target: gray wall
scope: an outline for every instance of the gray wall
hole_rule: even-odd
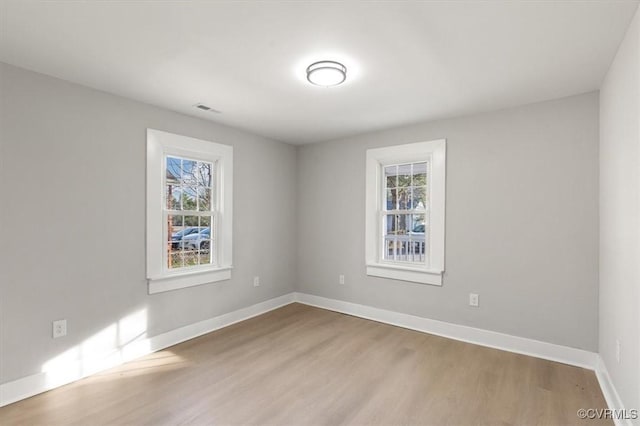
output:
[[[600,334],[599,351],[622,401],[627,409],[640,408],[640,175],[640,12],[636,12],[627,34],[605,79],[600,94],[600,303]],[[619,364],[616,358],[616,339],[621,343],[621,355]]]
[[[298,290],[308,293],[593,351],[598,348],[598,93],[583,95],[480,115],[415,125],[324,143],[298,148]],[[446,271],[442,287],[365,276],[364,244],[365,152],[367,148],[429,140],[447,138]],[[468,307],[468,292],[480,293],[480,308]],[[346,274],[346,285],[338,285],[338,274]]]
[[[294,289],[295,226],[295,192],[296,152],[294,147],[219,125],[149,106],[13,67],[0,64],[0,159],[2,167],[0,171],[0,314],[0,383],[40,372],[44,363],[135,312],[143,311],[147,321],[146,334],[151,336],[287,293]],[[232,280],[149,296],[145,279],[145,148],[147,127],[168,131],[234,146],[234,266]],[[68,318],[69,336],[55,340],[51,339],[51,320]],[[261,287],[253,288],[252,275],[261,275]]]
[[[343,140],[296,148],[233,129],[142,104],[10,66],[0,64],[0,236],[0,383],[40,372],[43,364],[135,312],[144,312],[148,337],[296,290],[319,295],[590,350],[597,350],[598,206],[598,97],[595,93],[476,116],[415,125]],[[234,268],[232,280],[151,296],[147,295],[145,277],[145,131],[148,127],[234,145]],[[447,226],[446,271],[443,288],[367,277],[364,266],[364,161],[366,148],[441,138],[448,138]],[[51,321],[61,317],[69,320],[69,336],[51,340]],[[481,308],[467,307],[468,292],[480,293]],[[252,275],[261,275],[261,287],[252,287]],[[338,285],[338,274],[346,274],[346,286]]]

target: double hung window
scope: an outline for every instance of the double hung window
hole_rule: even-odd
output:
[[[441,285],[444,268],[444,231],[446,144],[445,140],[432,141],[373,149],[367,150],[366,183],[366,258],[368,275],[436,285]]]
[[[147,133],[147,275],[150,293],[170,290],[222,280],[229,279],[231,274],[232,212],[232,147],[215,143],[149,129]]]

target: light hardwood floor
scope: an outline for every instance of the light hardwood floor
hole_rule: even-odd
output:
[[[589,370],[456,341],[298,304],[292,304],[260,316],[172,347],[91,377],[0,409],[0,424],[70,424],[85,425],[108,424],[226,424],[313,425],[367,424],[476,425],[530,425],[613,424],[609,421],[581,420],[576,415],[578,408],[606,408],[605,402],[594,373]]]

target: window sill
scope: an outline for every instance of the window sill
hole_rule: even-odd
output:
[[[154,294],[174,290],[211,283],[224,280],[229,280],[231,277],[231,272],[232,266],[188,272],[174,275],[167,275],[148,279],[148,294]]]
[[[398,280],[440,286],[442,286],[442,275],[444,271],[430,270],[391,264],[369,263],[371,264],[367,264],[367,275]]]

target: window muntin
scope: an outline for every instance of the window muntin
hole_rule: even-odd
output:
[[[381,222],[383,227],[381,260],[388,262],[395,262],[424,265],[429,263],[428,254],[429,241],[428,236],[428,175],[429,169],[427,161],[382,166],[383,170],[382,177],[384,183],[381,210]]]
[[[170,270],[182,268],[196,268],[202,265],[217,265],[215,233],[216,201],[212,198],[217,182],[215,178],[215,162],[203,161],[167,155],[165,159],[165,200],[163,213],[167,224],[166,233],[163,239],[166,243],[166,267]]]

